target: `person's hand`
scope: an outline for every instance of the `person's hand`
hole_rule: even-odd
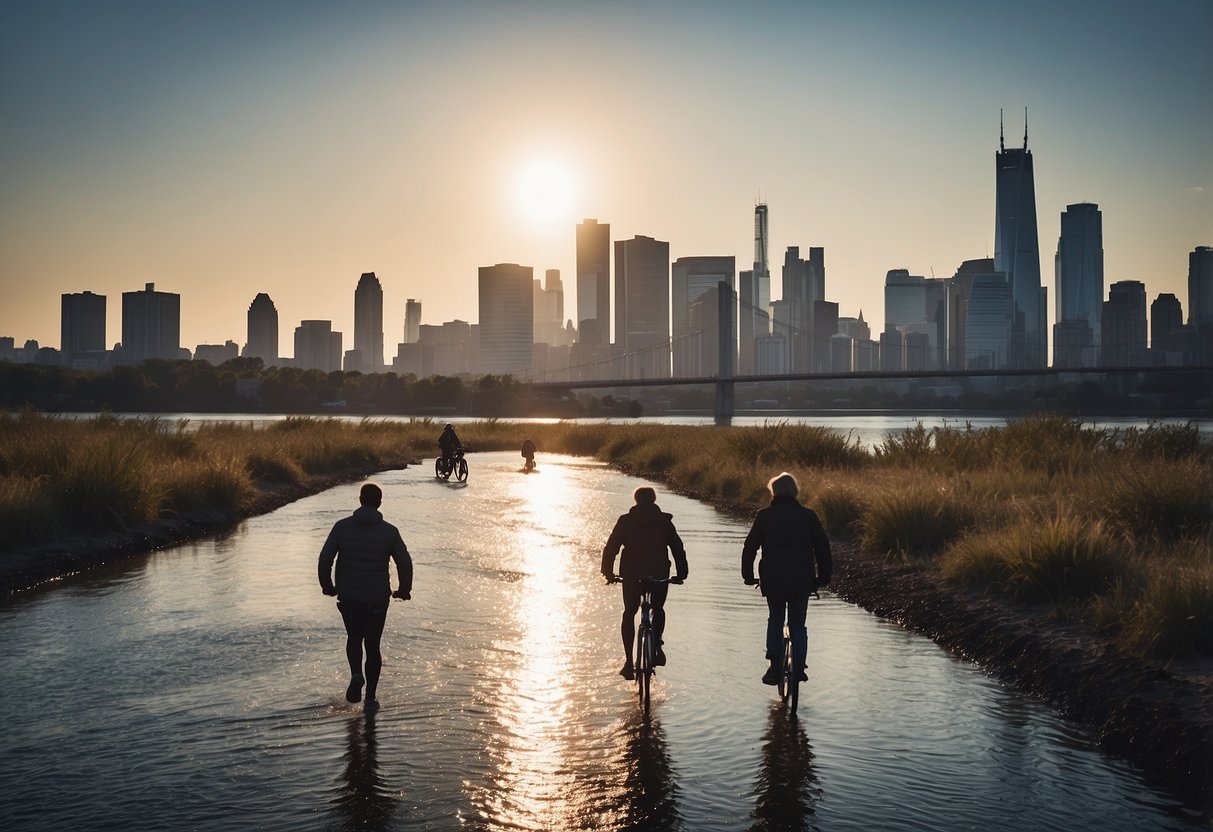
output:
[[[759,579],[755,578],[745,578],[744,583],[748,586],[755,586],[760,583]]]
[[[409,592],[401,590],[397,590],[391,594],[395,597],[400,600],[411,600],[411,595]]]
[[[331,586],[326,587],[322,587],[322,591],[324,595],[329,596],[335,596],[338,594],[336,588]]]

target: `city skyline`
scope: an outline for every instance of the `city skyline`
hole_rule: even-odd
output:
[[[995,183],[989,173],[1002,108],[1009,145],[1017,144],[1023,105],[1029,107],[1042,282],[1048,289],[1048,323],[1056,321],[1052,256],[1067,205],[1096,202],[1104,215],[1105,287],[1129,279],[1185,300],[1188,253],[1213,241],[1213,115],[1206,96],[1213,61],[1197,40],[1213,21],[1206,3],[1165,2],[1144,19],[1138,6],[1116,3],[1023,4],[1023,21],[956,3],[822,7],[767,3],[747,11],[716,4],[592,7],[547,5],[437,7],[371,4],[341,13],[318,4],[259,4],[255,10],[222,2],[201,7],[60,5],[3,12],[1,106],[10,130],[0,140],[0,333],[59,347],[60,293],[107,294],[107,345],[120,339],[120,295],[148,283],[183,296],[181,344],[244,342],[248,305],[257,291],[272,296],[280,315],[279,353],[286,355],[297,322],[331,317],[334,331],[354,332],[351,280],[374,271],[382,282],[386,344],[397,343],[407,297],[422,303],[430,323],[472,317],[479,267],[508,261],[560,272],[568,288],[565,317],[577,320],[575,223],[589,216],[610,224],[612,242],[644,235],[670,242],[669,257],[735,256],[740,273],[751,265],[754,203],[768,202],[770,259],[793,247],[823,246],[830,256],[830,295],[842,317],[863,314],[876,334],[883,328],[882,288],[888,270],[949,277],[963,261],[994,256]],[[539,163],[556,164],[577,186],[568,196],[519,194],[519,180]],[[998,38],[1031,50],[1031,61],[991,60]],[[771,269],[770,298],[786,298],[779,269]]]

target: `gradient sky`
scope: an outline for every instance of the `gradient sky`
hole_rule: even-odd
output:
[[[331,319],[352,346],[353,290],[362,271],[376,271],[385,289],[385,352],[389,361],[401,336],[405,298],[423,302],[423,323],[477,319],[477,267],[505,261],[562,270],[568,318],[575,315],[575,222],[587,216],[611,223],[613,240],[644,234],[670,242],[671,257],[735,254],[740,270],[752,261],[752,211],[759,194],[770,206],[772,297],[781,296],[778,269],[787,245],[825,246],[828,299],[882,328],[884,273],[891,268],[949,277],[962,260],[992,255],[999,108],[1006,108],[1007,146],[1020,146],[1026,105],[1035,164],[1042,271],[1053,313],[1053,255],[1065,205],[1090,200],[1104,212],[1105,282],[1143,280],[1150,298],[1173,291],[1187,309],[1187,255],[1196,245],[1213,245],[1213,3],[1207,0],[1040,2],[553,3],[249,2],[15,2],[1,0],[0,31],[0,335],[60,345],[60,293],[87,290],[108,295],[108,342],[120,341],[121,294],[149,283],[182,295],[182,346],[245,340],[247,307],[257,292],[269,292],[279,310],[281,354],[293,355],[293,329],[301,319]],[[517,179],[540,159],[562,165],[576,185],[568,215],[543,223],[519,206]]]

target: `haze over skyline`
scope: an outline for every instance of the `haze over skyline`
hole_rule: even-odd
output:
[[[642,234],[670,242],[670,256],[736,255],[739,269],[749,268],[755,199],[769,203],[772,264],[789,245],[825,247],[828,298],[882,328],[884,277],[890,268],[946,278],[963,260],[993,255],[994,169],[999,109],[1004,107],[1007,146],[1021,145],[1025,105],[1035,166],[1042,281],[1049,289],[1049,324],[1056,299],[1052,261],[1065,205],[1089,200],[1104,212],[1105,286],[1126,278],[1145,281],[1149,298],[1173,291],[1187,308],[1187,255],[1197,245],[1213,245],[1213,56],[1207,46],[1213,3],[1170,1],[1149,8],[1117,2],[1019,3],[1014,8],[953,2],[836,4],[564,4],[239,3],[7,4],[0,13],[0,254],[0,334],[59,346],[60,294],[87,290],[108,296],[107,342],[120,340],[121,293],[155,282],[157,289],[182,294],[181,345],[246,341],[246,312],[256,292],[269,292],[280,314],[280,354],[293,354],[292,331],[301,319],[330,319],[352,347],[354,289],[362,272],[375,271],[383,285],[385,344],[390,359],[403,327],[405,298],[421,300],[426,323],[475,318],[478,267],[507,262],[561,270],[568,318],[575,318],[575,225],[586,216],[611,224],[613,241]],[[783,296],[777,265],[772,271],[772,297]],[[538,165],[527,193],[519,181]]]

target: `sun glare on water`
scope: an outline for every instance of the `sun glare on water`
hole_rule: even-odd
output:
[[[524,170],[518,181],[518,200],[523,213],[532,220],[545,223],[557,222],[568,218],[573,204],[574,182],[567,170],[555,162],[543,161],[533,164]]]

